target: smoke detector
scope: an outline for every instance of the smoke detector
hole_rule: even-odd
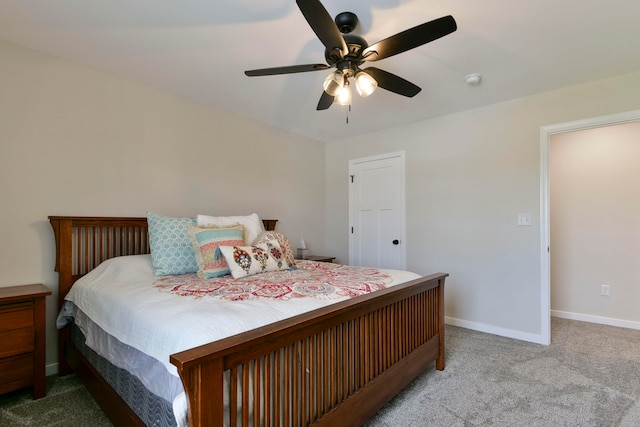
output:
[[[465,78],[467,84],[471,86],[476,86],[480,85],[482,79],[482,75],[478,73],[474,73],[467,75]]]

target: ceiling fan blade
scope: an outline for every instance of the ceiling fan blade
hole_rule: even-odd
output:
[[[375,61],[389,57],[420,46],[454,32],[457,28],[456,22],[452,16],[448,15],[422,24],[399,33],[376,43],[364,49],[362,55],[364,61]]]
[[[377,82],[379,87],[406,97],[412,97],[421,91],[421,88],[410,82],[396,75],[374,67],[368,67],[368,68],[362,70],[364,71],[372,76]]]
[[[323,44],[329,51],[338,51],[340,58],[344,57],[348,52],[347,46],[343,37],[333,19],[324,7],[319,0],[295,0],[299,8],[312,29]]]
[[[245,71],[246,76],[261,76],[272,75],[287,74],[305,72],[323,70],[330,68],[330,66],[323,64],[308,64],[304,65],[298,65],[278,67],[250,70]]]
[[[334,96],[330,95],[325,91],[323,90],[322,94],[317,106],[317,110],[325,110],[327,109],[333,104],[334,100]]]

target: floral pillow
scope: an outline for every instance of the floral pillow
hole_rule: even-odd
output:
[[[286,260],[279,244],[277,240],[270,240],[260,244],[249,246],[218,246],[218,249],[226,261],[230,269],[233,278],[239,278],[264,272],[289,269],[289,265]]]
[[[244,245],[244,228],[241,224],[236,226],[227,228],[207,227],[189,226],[188,231],[192,241],[195,252],[195,256],[198,266],[198,277],[205,279],[209,279],[230,274],[230,270],[226,260],[222,257],[216,257],[217,248],[222,245]]]
[[[273,231],[265,231],[260,233],[257,238],[253,241],[253,245],[264,243],[271,240],[277,240],[283,253],[285,259],[289,265],[291,267],[295,266],[295,262],[292,248],[289,241],[283,234]]]

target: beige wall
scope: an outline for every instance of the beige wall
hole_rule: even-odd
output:
[[[419,273],[448,272],[446,315],[451,322],[526,339],[540,335],[540,126],[640,108],[640,73],[586,84],[416,123],[327,145],[279,130],[54,58],[0,41],[0,239],[0,286],[42,281],[55,291],[53,238],[47,215],[143,215],[148,211],[171,215],[255,213],[280,219],[279,229],[295,243],[303,236],[313,252],[336,256],[340,262],[348,262],[348,160],[403,150],[407,157],[407,267]],[[56,362],[53,320],[55,316],[55,297],[48,300],[48,364]],[[525,211],[533,215],[532,227],[516,227],[516,215]]]
[[[640,298],[640,197],[640,122],[552,135],[550,140],[551,288],[551,308],[565,316],[576,316],[615,319],[631,322],[640,322],[640,311],[637,306]],[[610,296],[601,296],[601,284],[610,285]]]
[[[402,150],[406,151],[407,268],[422,274],[443,271],[452,274],[446,284],[446,317],[453,323],[510,336],[535,341],[541,336],[540,187],[540,127],[548,125],[638,109],[640,105],[640,72],[611,79],[571,87],[420,122],[327,145],[326,155],[327,251],[344,262],[348,260],[348,160]],[[532,213],[532,226],[517,227],[517,213]]]
[[[278,229],[296,243],[303,236],[310,248],[322,253],[324,248],[324,144],[272,128],[127,81],[7,43],[0,42],[0,239],[0,286],[41,282],[55,291],[57,276],[54,272],[54,250],[53,235],[47,215],[100,215],[143,216],[149,211],[167,215],[225,214],[248,214],[254,212],[265,218],[280,219]],[[57,361],[54,322],[56,311],[55,296],[48,298],[48,334],[47,363],[53,364]]]

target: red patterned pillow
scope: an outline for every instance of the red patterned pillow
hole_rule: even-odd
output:
[[[286,261],[277,240],[271,240],[266,242],[250,246],[218,246],[217,250],[223,255],[230,269],[232,275],[234,279],[270,271],[286,270],[290,267]]]
[[[258,235],[258,237],[254,240],[253,245],[261,244],[271,240],[277,240],[282,251],[285,259],[290,267],[295,266],[294,255],[292,248],[287,238],[283,234],[273,231],[264,231]]]

